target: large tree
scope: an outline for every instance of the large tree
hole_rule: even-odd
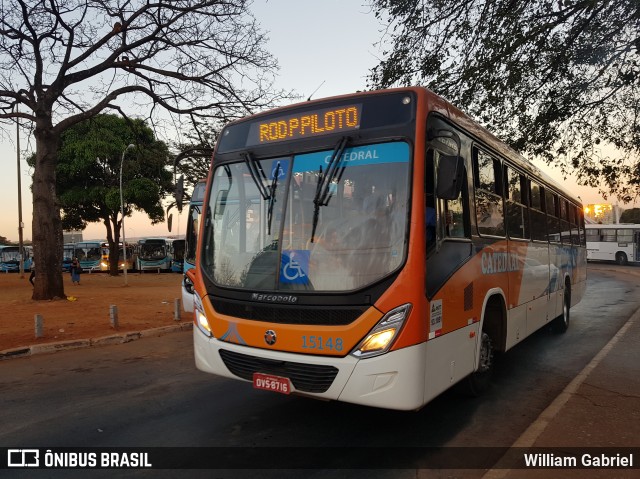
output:
[[[175,142],[174,147],[177,153],[174,159],[175,171],[176,176],[181,177],[185,188],[185,201],[190,200],[190,189],[201,179],[207,177],[211,164],[214,149],[221,127],[219,124],[213,124],[203,123],[185,133],[185,137],[179,142]]]
[[[110,274],[117,275],[120,237],[122,221],[121,210],[128,217],[134,209],[145,212],[153,224],[164,221],[164,211],[162,200],[173,191],[172,174],[169,168],[170,160],[167,145],[163,142],[155,139],[153,131],[140,120],[129,121],[116,115],[100,114],[93,118],[77,124],[62,133],[56,176],[56,193],[62,209],[62,223],[64,229],[84,229],[88,223],[102,222],[105,226],[109,250]],[[122,168],[122,193],[125,208],[120,207],[120,168]],[[33,164],[34,156],[29,163]]]
[[[61,135],[68,128],[109,108],[123,113],[148,114],[156,126],[161,111],[184,115],[188,121],[202,115],[225,121],[271,105],[278,97],[272,93],[271,75],[277,65],[264,50],[265,39],[247,9],[247,0],[181,0],[154,2],[141,0],[121,1],[97,0],[4,0],[0,6],[0,119],[17,119],[32,126],[35,143],[35,162],[33,180],[33,239],[37,278],[33,299],[42,300],[65,296],[62,278],[62,224],[59,199],[56,194],[56,171]],[[173,121],[174,130],[181,121]]]
[[[391,45],[381,62],[370,73],[370,87],[385,87],[396,85],[422,84],[461,107],[517,149],[531,157],[543,159],[560,167],[565,175],[571,172],[581,183],[599,187],[602,193],[615,195],[626,202],[638,196],[640,189],[640,10],[638,0],[370,0],[376,15],[388,22],[385,39]]]
[[[631,208],[623,211],[620,217],[620,222],[625,223],[640,224],[640,208]]]

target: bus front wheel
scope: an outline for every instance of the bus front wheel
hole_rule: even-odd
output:
[[[487,333],[483,331],[481,337],[481,341],[479,359],[478,369],[466,378],[465,391],[469,396],[477,397],[481,395],[489,388],[493,369],[493,363],[494,355],[493,344],[491,338]]]
[[[616,263],[620,265],[627,265],[628,261],[627,255],[623,252],[618,252],[616,255]]]

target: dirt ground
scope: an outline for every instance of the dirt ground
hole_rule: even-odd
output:
[[[117,305],[119,327],[117,332],[132,332],[176,324],[174,317],[174,303],[176,298],[181,298],[181,274],[173,273],[131,273],[127,274],[129,286],[124,286],[124,276],[112,277],[103,273],[82,274],[79,286],[72,284],[70,274],[64,273],[65,294],[70,298],[66,300],[42,301],[32,301],[32,287],[28,280],[28,272],[22,279],[18,273],[0,273],[0,280],[0,351],[35,344],[67,340],[96,338],[113,334],[110,321],[110,305]],[[35,340],[35,318],[36,313],[43,317],[44,337]],[[181,322],[191,321],[190,315],[181,310]]]

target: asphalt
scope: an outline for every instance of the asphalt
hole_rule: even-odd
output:
[[[577,458],[580,478],[640,478],[640,310],[639,308],[602,349],[550,404],[516,441],[502,459],[484,475],[482,479],[502,479],[506,478],[531,479],[554,477],[562,479],[576,477],[576,467],[547,468],[524,467],[524,454],[528,452],[538,453],[548,452],[556,458],[568,456]],[[28,346],[11,350],[0,351],[0,360],[65,350],[124,343],[147,337],[191,329],[192,322],[183,322],[175,325],[136,332],[120,333],[100,338],[69,341]],[[581,464],[584,453],[599,457],[603,454],[613,457],[633,457],[633,468],[622,465],[611,469]],[[630,269],[627,273],[640,277],[640,268]]]
[[[555,479],[572,478],[639,478],[640,472],[640,309],[638,309],[589,363],[565,388],[514,443],[502,459],[482,479],[534,479],[551,477]],[[526,467],[524,455],[531,454],[545,454],[553,461],[576,458],[577,467],[570,465],[550,468]],[[610,459],[621,458],[618,464],[612,463],[613,467],[603,467],[603,455]],[[640,268],[630,268],[626,273],[640,277]],[[627,466],[623,461],[631,456],[634,466]],[[601,463],[594,466],[594,458]]]

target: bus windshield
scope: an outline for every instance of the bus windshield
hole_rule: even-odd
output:
[[[167,253],[166,246],[166,242],[163,240],[153,240],[151,239],[141,243],[139,255],[141,259],[149,260],[153,260],[162,259],[166,257]]]
[[[253,290],[281,291],[286,290],[349,291],[364,287],[383,278],[398,269],[405,259],[408,222],[410,147],[405,141],[390,142],[266,159],[254,159],[248,155],[244,161],[220,165],[214,171],[208,214],[212,220],[207,223],[203,253],[203,272],[219,286]]]
[[[17,246],[4,246],[0,251],[0,260],[4,263],[13,263],[17,265],[19,261],[20,256],[19,247]]]

